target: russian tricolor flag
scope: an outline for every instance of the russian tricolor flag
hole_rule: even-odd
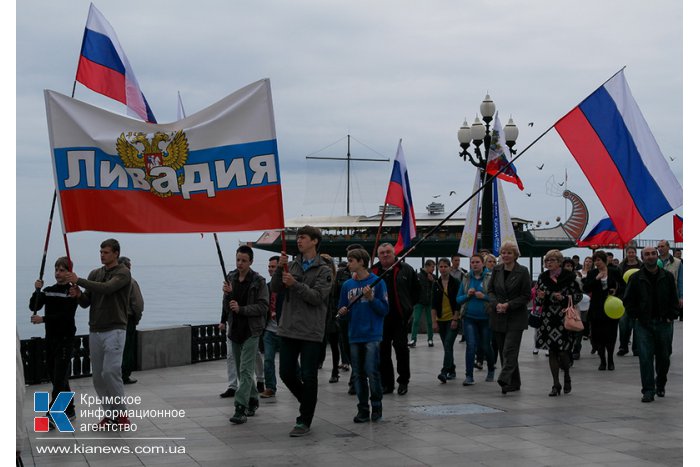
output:
[[[79,62],[76,76],[76,80],[94,91],[123,103],[127,106],[128,114],[151,123],[157,122],[140,88],[132,68],[124,52],[119,43],[116,33],[109,23],[97,8],[91,3],[81,49]]]
[[[610,218],[604,218],[592,229],[584,239],[577,241],[577,245],[580,247],[588,247],[597,248],[607,246],[618,246],[619,248],[623,248],[626,242],[623,241],[620,236]]]
[[[624,243],[628,242],[659,217],[682,205],[682,187],[672,172],[632,95],[622,71],[620,71],[564,117],[556,123],[555,127],[590,182]]]
[[[401,144],[401,140],[399,142],[385,201],[385,204],[392,205],[400,208],[402,212],[402,221],[394,253],[398,254],[410,245],[411,240],[416,237],[416,220],[413,207],[407,168]]]

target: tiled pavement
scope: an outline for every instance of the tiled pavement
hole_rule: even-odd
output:
[[[585,340],[583,354],[572,370],[573,392],[559,397],[547,397],[552,384],[544,351],[537,355],[531,353],[532,329],[525,332],[520,357],[522,391],[502,396],[497,383],[484,383],[485,371],[475,371],[476,385],[462,387],[463,374],[442,386],[436,378],[443,357],[440,343],[429,349],[424,336],[420,336],[417,348],[411,350],[412,375],[408,395],[399,396],[395,393],[384,397],[384,420],[378,423],[354,424],[356,398],[347,394],[348,373],[342,373],[339,384],[329,384],[330,352],[319,375],[319,400],[311,434],[302,438],[288,437],[299,406],[282,384],[275,399],[262,400],[259,412],[244,425],[234,426],[227,421],[233,412],[231,399],[222,399],[217,395],[225,389],[225,361],[133,373],[139,383],[125,387],[127,395],[142,396],[141,406],[131,408],[184,410],[187,417],[133,419],[138,428],[134,433],[104,434],[77,433],[69,435],[32,433],[32,392],[47,389],[47,385],[28,387],[24,411],[30,442],[23,456],[25,465],[106,466],[224,466],[257,465],[344,466],[455,465],[460,464],[494,466],[630,466],[683,465],[683,323],[675,323],[674,349],[666,397],[649,404],[640,403],[640,378],[636,356],[616,357],[616,371],[598,371],[598,357],[590,354],[590,344]],[[38,454],[37,448],[48,446],[78,447],[82,452],[70,454]],[[71,381],[76,393],[95,395],[90,378]],[[129,447],[133,453],[85,453],[92,449]],[[135,448],[174,450],[180,453],[134,453]],[[464,344],[455,344],[456,361],[463,366]],[[489,413],[458,414],[475,408],[493,408]],[[76,424],[97,422],[79,415]]]

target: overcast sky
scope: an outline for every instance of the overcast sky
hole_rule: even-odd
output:
[[[521,130],[517,146],[522,149],[623,66],[632,91],[664,154],[675,159],[670,166],[682,184],[682,2],[588,1],[487,2],[483,1],[381,2],[279,1],[125,1],[95,3],[116,31],[158,122],[175,120],[177,91],[181,92],[187,113],[196,112],[248,83],[267,76],[272,85],[286,216],[343,214],[345,205],[343,164],[326,162],[310,165],[304,157],[351,134],[353,157],[393,157],[398,141],[402,137],[416,208],[421,213],[432,200],[445,201],[448,212],[468,196],[473,178],[473,167],[459,158],[456,132],[466,115],[471,124],[486,92],[490,93],[505,122],[511,114]],[[38,266],[54,183],[53,179],[42,90],[46,88],[70,95],[89,5],[87,1],[60,2],[27,0],[17,3],[17,264]],[[510,185],[506,190],[511,216],[546,222],[564,216],[565,201],[546,192],[548,178],[561,182],[568,171],[568,188],[582,196],[590,209],[590,227],[605,215],[592,189],[554,129],[518,160],[517,169],[525,185],[525,193]],[[124,253],[150,265],[217,261],[211,240],[194,235],[121,235]],[[391,165],[355,163],[352,214],[373,214],[383,199]],[[73,258],[85,271],[98,264],[98,245],[109,233],[75,233],[68,236]],[[125,115],[125,107],[77,84],[75,98]],[[671,237],[671,216],[667,215],[646,230],[642,238]],[[50,259],[64,253],[58,222],[51,240]],[[316,155],[343,157],[347,151],[343,140]],[[253,240],[257,233],[222,234],[228,249],[237,240]]]

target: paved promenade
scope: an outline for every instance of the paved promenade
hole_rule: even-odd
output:
[[[425,336],[419,336],[418,346],[410,351],[412,375],[407,396],[392,394],[384,397],[384,420],[378,423],[354,424],[356,397],[347,394],[349,372],[341,372],[341,382],[330,385],[330,351],[319,375],[319,399],[311,435],[297,439],[287,436],[295,421],[298,404],[282,384],[275,399],[262,400],[257,415],[238,427],[227,421],[233,412],[233,401],[217,396],[226,388],[225,361],[133,373],[138,383],[126,387],[126,394],[142,397],[141,409],[183,409],[187,417],[132,419],[139,429],[132,433],[37,434],[33,432],[32,392],[47,389],[48,385],[28,387],[24,413],[30,440],[23,454],[25,465],[50,466],[243,466],[247,465],[350,466],[414,466],[426,465],[533,466],[678,466],[683,464],[683,323],[676,322],[673,353],[666,396],[648,404],[641,403],[640,381],[637,357],[616,357],[616,371],[598,371],[598,355],[590,355],[590,344],[585,340],[582,356],[572,369],[573,393],[550,398],[551,379],[544,351],[532,355],[532,329],[525,332],[520,357],[520,368],[523,384],[521,391],[502,395],[497,383],[484,383],[485,371],[475,370],[475,386],[462,387],[463,372],[458,370],[458,379],[442,386],[436,378],[443,357],[438,335],[435,348],[427,347]],[[71,381],[76,393],[95,395],[90,377]],[[37,454],[37,447],[62,446],[81,452],[67,454]],[[464,344],[454,344],[458,368],[464,365]],[[104,453],[105,448],[130,449],[132,453]],[[133,453],[138,448],[145,451],[165,450],[166,454]],[[99,421],[78,416],[75,425]],[[100,448],[102,453],[85,453]]]

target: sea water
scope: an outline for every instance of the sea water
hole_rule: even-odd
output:
[[[166,326],[209,324],[220,322],[222,307],[222,298],[223,272],[217,263],[206,265],[179,265],[157,266],[142,265],[134,266],[132,273],[140,286],[145,304],[143,315],[137,329],[144,329]],[[33,291],[34,283],[38,276],[38,268],[17,265],[16,302],[16,322],[20,339],[27,339],[33,337],[43,337],[45,333],[43,324],[33,325],[30,320],[29,300]],[[88,334],[88,310],[78,307],[75,318],[77,334]],[[44,280],[45,286],[54,284],[53,268],[47,264]],[[269,281],[266,260],[263,269],[256,270]],[[43,308],[37,314],[44,315]],[[100,267],[98,262],[94,267]]]

